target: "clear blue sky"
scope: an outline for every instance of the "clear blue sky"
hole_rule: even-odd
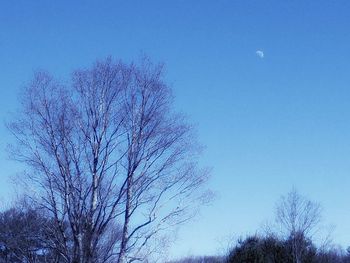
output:
[[[204,208],[197,221],[181,229],[172,250],[174,256],[193,254],[211,254],[220,250],[220,242],[230,235],[251,233],[258,229],[262,221],[272,216],[276,199],[294,186],[310,198],[322,203],[326,222],[336,224],[335,241],[345,246],[350,245],[350,17],[350,1],[281,1],[183,0],[163,1],[43,1],[11,1],[1,0],[0,5],[0,119],[5,120],[18,105],[17,98],[20,87],[29,80],[36,69],[46,69],[64,79],[73,68],[90,65],[95,59],[111,55],[130,61],[144,51],[155,61],[164,61],[167,66],[167,79],[174,89],[177,110],[187,113],[191,121],[197,124],[200,141],[207,147],[200,162],[213,168],[210,185],[217,194],[217,199],[210,207]],[[8,177],[20,171],[20,167],[6,158],[5,145],[12,139],[2,125],[0,131],[0,195],[7,201],[13,193]],[[256,55],[257,50],[264,51],[264,59]]]

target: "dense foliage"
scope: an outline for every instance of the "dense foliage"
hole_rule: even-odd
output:
[[[251,236],[243,240],[240,240],[230,253],[227,259],[227,263],[281,263],[279,262],[288,263],[293,263],[297,262],[304,263],[346,263],[350,262],[350,256],[340,251],[323,251],[317,248],[310,240],[300,234],[299,236],[295,237],[291,236],[285,240],[272,236],[261,237],[259,236]],[[293,254],[293,239],[297,238],[301,248],[301,260],[296,260]]]
[[[297,237],[302,249],[301,254],[301,260],[297,261],[293,255],[293,236],[286,239],[282,239],[272,235],[264,236],[253,235],[244,239],[240,239],[227,256],[217,257],[188,257],[172,263],[294,263],[298,262],[303,263],[350,263],[350,253],[339,250],[330,249],[328,250],[322,250],[316,247],[311,241],[311,240],[300,235]]]
[[[55,242],[55,238],[51,235],[52,231],[52,224],[45,216],[35,209],[12,208],[0,213],[0,262],[20,263],[25,262],[31,263],[38,262],[60,262],[60,255],[55,254],[51,248]]]

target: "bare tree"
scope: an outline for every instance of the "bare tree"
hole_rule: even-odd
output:
[[[306,237],[307,238],[311,239],[312,237],[318,229],[321,219],[321,208],[319,204],[315,202],[313,202],[302,196],[294,189],[293,190],[286,195],[287,196],[282,196],[277,206],[276,213],[276,220],[281,228],[283,234],[289,238],[290,238],[292,245],[293,258],[296,263],[300,263],[302,259],[302,247]]]
[[[47,73],[41,72],[36,74],[33,81],[26,87],[22,97],[22,110],[9,127],[19,142],[10,148],[14,159],[24,162],[33,169],[26,175],[30,182],[36,184],[36,201],[50,213],[54,223],[55,248],[65,262],[83,263],[94,262],[123,262],[142,261],[155,250],[151,245],[161,233],[170,227],[186,221],[193,215],[194,208],[204,200],[205,194],[202,186],[207,178],[207,172],[197,168],[196,159],[200,151],[190,127],[182,116],[173,112],[171,91],[163,80],[163,65],[154,65],[147,59],[143,59],[139,65],[129,65],[107,59],[94,65],[91,69],[74,71],[71,83],[65,85],[57,81]]]

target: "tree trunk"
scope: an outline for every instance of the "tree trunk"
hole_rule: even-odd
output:
[[[131,198],[131,191],[132,179],[132,175],[129,175],[127,180],[126,199],[125,209],[124,220],[124,224],[122,233],[122,237],[119,255],[117,263],[126,263],[126,248],[128,240],[129,222],[130,218]]]

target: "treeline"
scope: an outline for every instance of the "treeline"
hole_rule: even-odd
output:
[[[171,263],[350,263],[350,248],[346,251],[338,247],[333,245],[329,237],[326,238],[320,234],[322,218],[320,205],[316,202],[311,201],[299,194],[296,190],[293,190],[278,201],[276,207],[274,223],[270,223],[267,228],[262,231],[264,234],[258,234],[239,239],[226,255],[214,257],[189,257]],[[321,246],[315,245],[319,243],[323,243]]]
[[[321,216],[319,204],[311,201],[300,195],[297,191],[293,190],[285,196],[280,199],[276,207],[276,223],[263,232],[266,234],[257,234],[239,239],[226,255],[220,256],[211,256],[189,257],[176,261],[169,261],[169,263],[283,263],[350,263],[350,248],[346,251],[336,246],[330,245],[316,246],[314,233],[320,229]],[[60,243],[60,238],[65,238],[67,245],[74,244],[73,236],[69,231],[69,221],[63,221],[60,226],[67,235],[63,237],[57,237],[57,227],[54,220],[46,210],[23,200],[18,202],[12,207],[0,213],[0,263],[22,263],[67,262],[64,256],[57,247]],[[120,225],[113,225],[108,231],[95,252],[99,257],[100,262],[109,262],[103,257],[113,244],[120,242],[122,238],[122,230]],[[153,259],[139,259],[138,262],[157,262]]]
[[[350,263],[350,254],[345,252],[340,249],[334,249],[324,250],[316,247],[316,246],[311,240],[307,238],[301,233],[291,236],[286,239],[282,239],[275,236],[251,236],[237,242],[239,243],[233,248],[228,257],[224,262],[231,263],[238,263],[247,262],[256,263],[260,262],[281,263],[293,263],[297,262],[304,263]],[[296,248],[298,251],[298,255],[296,258]]]
[[[199,256],[195,257],[194,256],[190,257],[187,257],[177,261],[171,261],[166,263],[221,263],[225,262],[224,258],[223,257],[209,256]]]
[[[319,248],[309,239],[301,235],[295,237],[291,236],[289,238],[285,239],[270,235],[263,236],[253,235],[246,238],[238,240],[236,245],[231,250],[228,255],[220,257],[209,256],[197,257],[190,257],[171,262],[172,263],[297,263],[350,263],[350,251],[344,251],[341,249],[330,249],[326,250]],[[300,257],[296,259],[295,256],[295,238],[297,240],[300,251]]]
[[[317,247],[314,243],[301,232],[297,232],[285,238],[270,234],[262,235],[253,235],[243,239],[239,239],[236,244],[226,256],[217,256],[189,257],[171,263],[269,263],[332,263],[350,263],[350,251],[332,248],[326,249]],[[26,262],[30,263],[53,262],[62,262],[63,258],[55,249],[57,241],[54,234],[54,226],[49,217],[46,217],[41,211],[31,207],[20,206],[16,208],[11,208],[0,213],[0,262],[19,263]]]

